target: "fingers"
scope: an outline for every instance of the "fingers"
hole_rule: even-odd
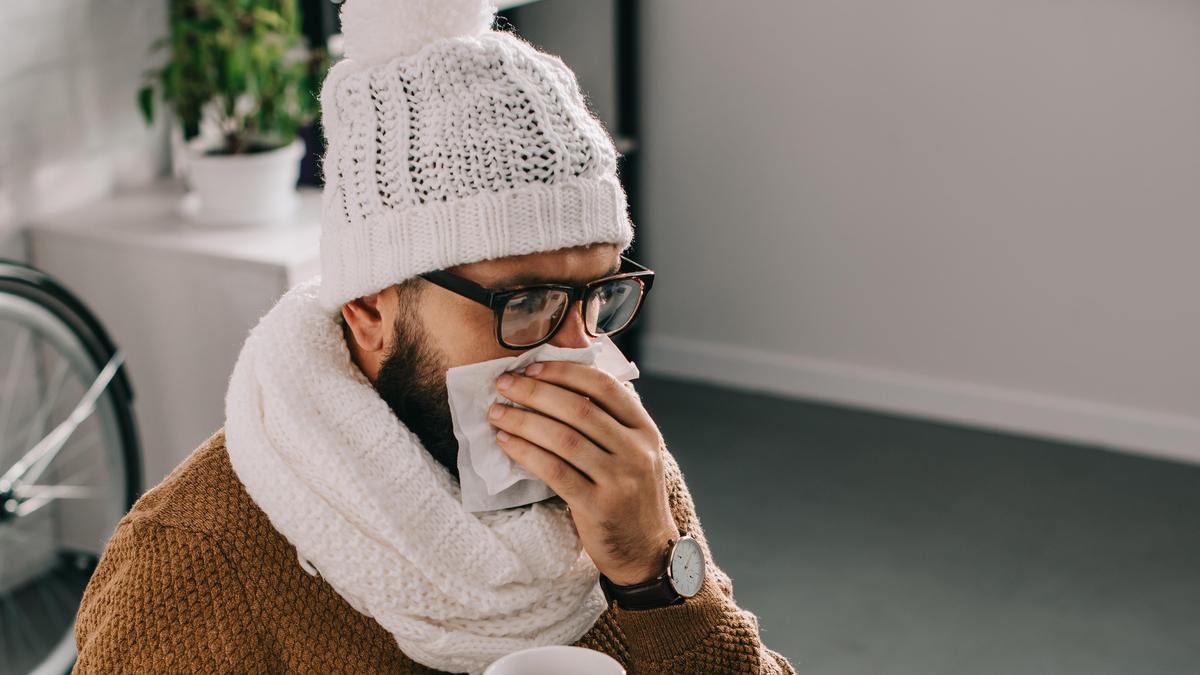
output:
[[[510,373],[513,380],[509,386],[498,389],[510,400],[534,409],[577,429],[603,449],[611,450],[624,444],[623,434],[629,431],[602,407],[587,397],[563,387],[537,379]]]
[[[504,438],[505,432],[501,431],[496,440],[504,452],[540,480],[545,483],[571,506],[576,507],[587,500],[593,485],[589,478],[560,456],[522,438],[511,434]]]
[[[610,374],[600,369],[580,363],[561,361],[547,361],[533,364],[526,370],[526,376],[541,381],[549,382],[573,391],[590,399],[623,425],[630,428],[645,428],[653,426],[653,422],[633,388],[618,381]]]
[[[604,472],[604,461],[608,453],[577,429],[539,413],[497,403],[489,411],[489,420],[491,424],[544,450],[548,450],[567,462],[594,483]],[[498,434],[497,441],[503,449],[504,444]]]

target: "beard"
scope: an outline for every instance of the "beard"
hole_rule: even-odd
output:
[[[446,384],[444,363],[440,352],[435,348],[414,317],[407,317],[402,313],[396,320],[395,341],[380,369],[374,385],[380,396],[407,427],[417,435],[427,452],[457,479],[459,475],[457,465],[458,441],[454,434]]]

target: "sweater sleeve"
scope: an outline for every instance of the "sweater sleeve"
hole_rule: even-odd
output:
[[[249,625],[244,592],[225,555],[201,534],[140,519],[126,519],[119,524],[86,588],[76,617],[75,636],[78,655],[73,674],[167,672],[175,673],[269,672],[258,634]]]
[[[681,604],[651,610],[629,611],[615,607],[611,610],[627,644],[633,673],[740,673],[794,675],[795,671],[786,658],[766,647],[760,639],[757,616],[737,606],[733,598],[732,581],[715,563],[695,512],[694,503],[677,463],[664,444],[662,450],[669,501],[677,524],[699,541],[707,560],[705,580],[699,593]]]

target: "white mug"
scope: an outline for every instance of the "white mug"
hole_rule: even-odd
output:
[[[495,661],[484,671],[484,675],[561,675],[568,673],[575,675],[625,675],[626,672],[619,662],[604,653],[590,649],[572,646],[542,646],[523,650],[511,653]]]

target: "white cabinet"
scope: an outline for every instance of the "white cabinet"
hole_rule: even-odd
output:
[[[216,228],[192,224],[176,212],[185,188],[176,180],[164,180],[147,187],[124,193],[29,226],[31,262],[64,283],[92,309],[125,354],[143,446],[144,488],[153,486],[224,422],[224,396],[230,373],[248,331],[289,287],[319,272],[320,189],[302,186],[298,211],[288,220],[252,229]]]

